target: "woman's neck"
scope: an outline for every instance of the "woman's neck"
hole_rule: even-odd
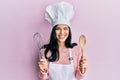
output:
[[[66,48],[65,44],[66,43],[58,42],[59,48]]]

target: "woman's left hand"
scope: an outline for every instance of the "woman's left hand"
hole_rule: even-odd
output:
[[[88,62],[85,56],[82,56],[80,61],[79,62],[79,67],[82,74],[84,74],[86,71],[88,66]]]

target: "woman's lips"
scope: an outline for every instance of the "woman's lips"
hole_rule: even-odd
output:
[[[60,40],[61,39],[64,39],[65,37],[65,35],[59,35]]]

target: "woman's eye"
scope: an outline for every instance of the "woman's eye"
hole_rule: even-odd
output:
[[[64,30],[68,30],[67,26],[65,29],[64,27]]]
[[[56,30],[60,30],[60,28],[56,28]]]

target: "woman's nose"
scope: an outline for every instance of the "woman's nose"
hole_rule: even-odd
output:
[[[64,30],[62,28],[60,32],[62,35],[64,32]]]

